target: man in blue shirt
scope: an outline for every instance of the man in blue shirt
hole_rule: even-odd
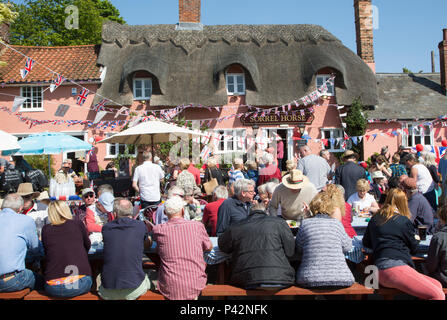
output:
[[[115,220],[109,222],[103,226],[102,231],[104,246],[104,262],[101,275],[101,283],[98,292],[101,297],[106,300],[134,300],[148,291],[151,285],[149,280],[142,267],[143,251],[151,247],[151,240],[145,224],[141,221],[132,219],[133,207],[129,200],[122,198],[114,199],[113,212],[115,216]]]
[[[22,211],[24,203],[22,197],[17,194],[8,194],[5,198],[2,204],[2,209],[0,212],[0,292],[10,292],[19,291],[27,288],[39,290],[43,289],[44,281],[42,276],[25,268],[25,259],[28,251],[37,253],[39,250],[39,244],[35,222],[32,218],[18,213]]]

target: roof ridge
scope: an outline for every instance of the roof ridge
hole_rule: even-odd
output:
[[[62,46],[31,46],[17,45],[13,45],[9,44],[9,46],[16,48],[22,48],[41,49],[59,49],[64,48],[62,49],[72,48],[89,47],[93,47],[97,46],[96,44],[88,45],[80,45]]]

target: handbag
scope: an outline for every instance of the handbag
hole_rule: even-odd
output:
[[[212,173],[210,169],[208,168],[210,175],[211,179],[207,182],[203,184],[204,189],[206,194],[211,196],[215,188],[219,185],[217,179],[213,177],[212,178]]]

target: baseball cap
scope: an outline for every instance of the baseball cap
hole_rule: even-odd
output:
[[[86,188],[82,190],[82,196],[84,196],[89,193],[94,193],[94,190],[91,188]]]
[[[99,198],[98,201],[108,212],[112,212],[113,210],[113,203],[115,198],[114,197],[111,192],[104,192],[106,193],[102,193]]]

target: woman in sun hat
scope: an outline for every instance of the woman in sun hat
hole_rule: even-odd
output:
[[[282,178],[282,183],[277,186],[273,193],[268,210],[270,215],[277,216],[279,207],[281,207],[281,214],[284,219],[300,221],[306,216],[304,210],[318,192],[316,188],[300,170],[295,169]]]
[[[383,204],[385,202],[386,194],[388,190],[387,181],[387,179],[381,171],[374,171],[371,176],[373,180],[373,182],[371,185],[372,189],[372,193],[374,197],[379,204]]]

